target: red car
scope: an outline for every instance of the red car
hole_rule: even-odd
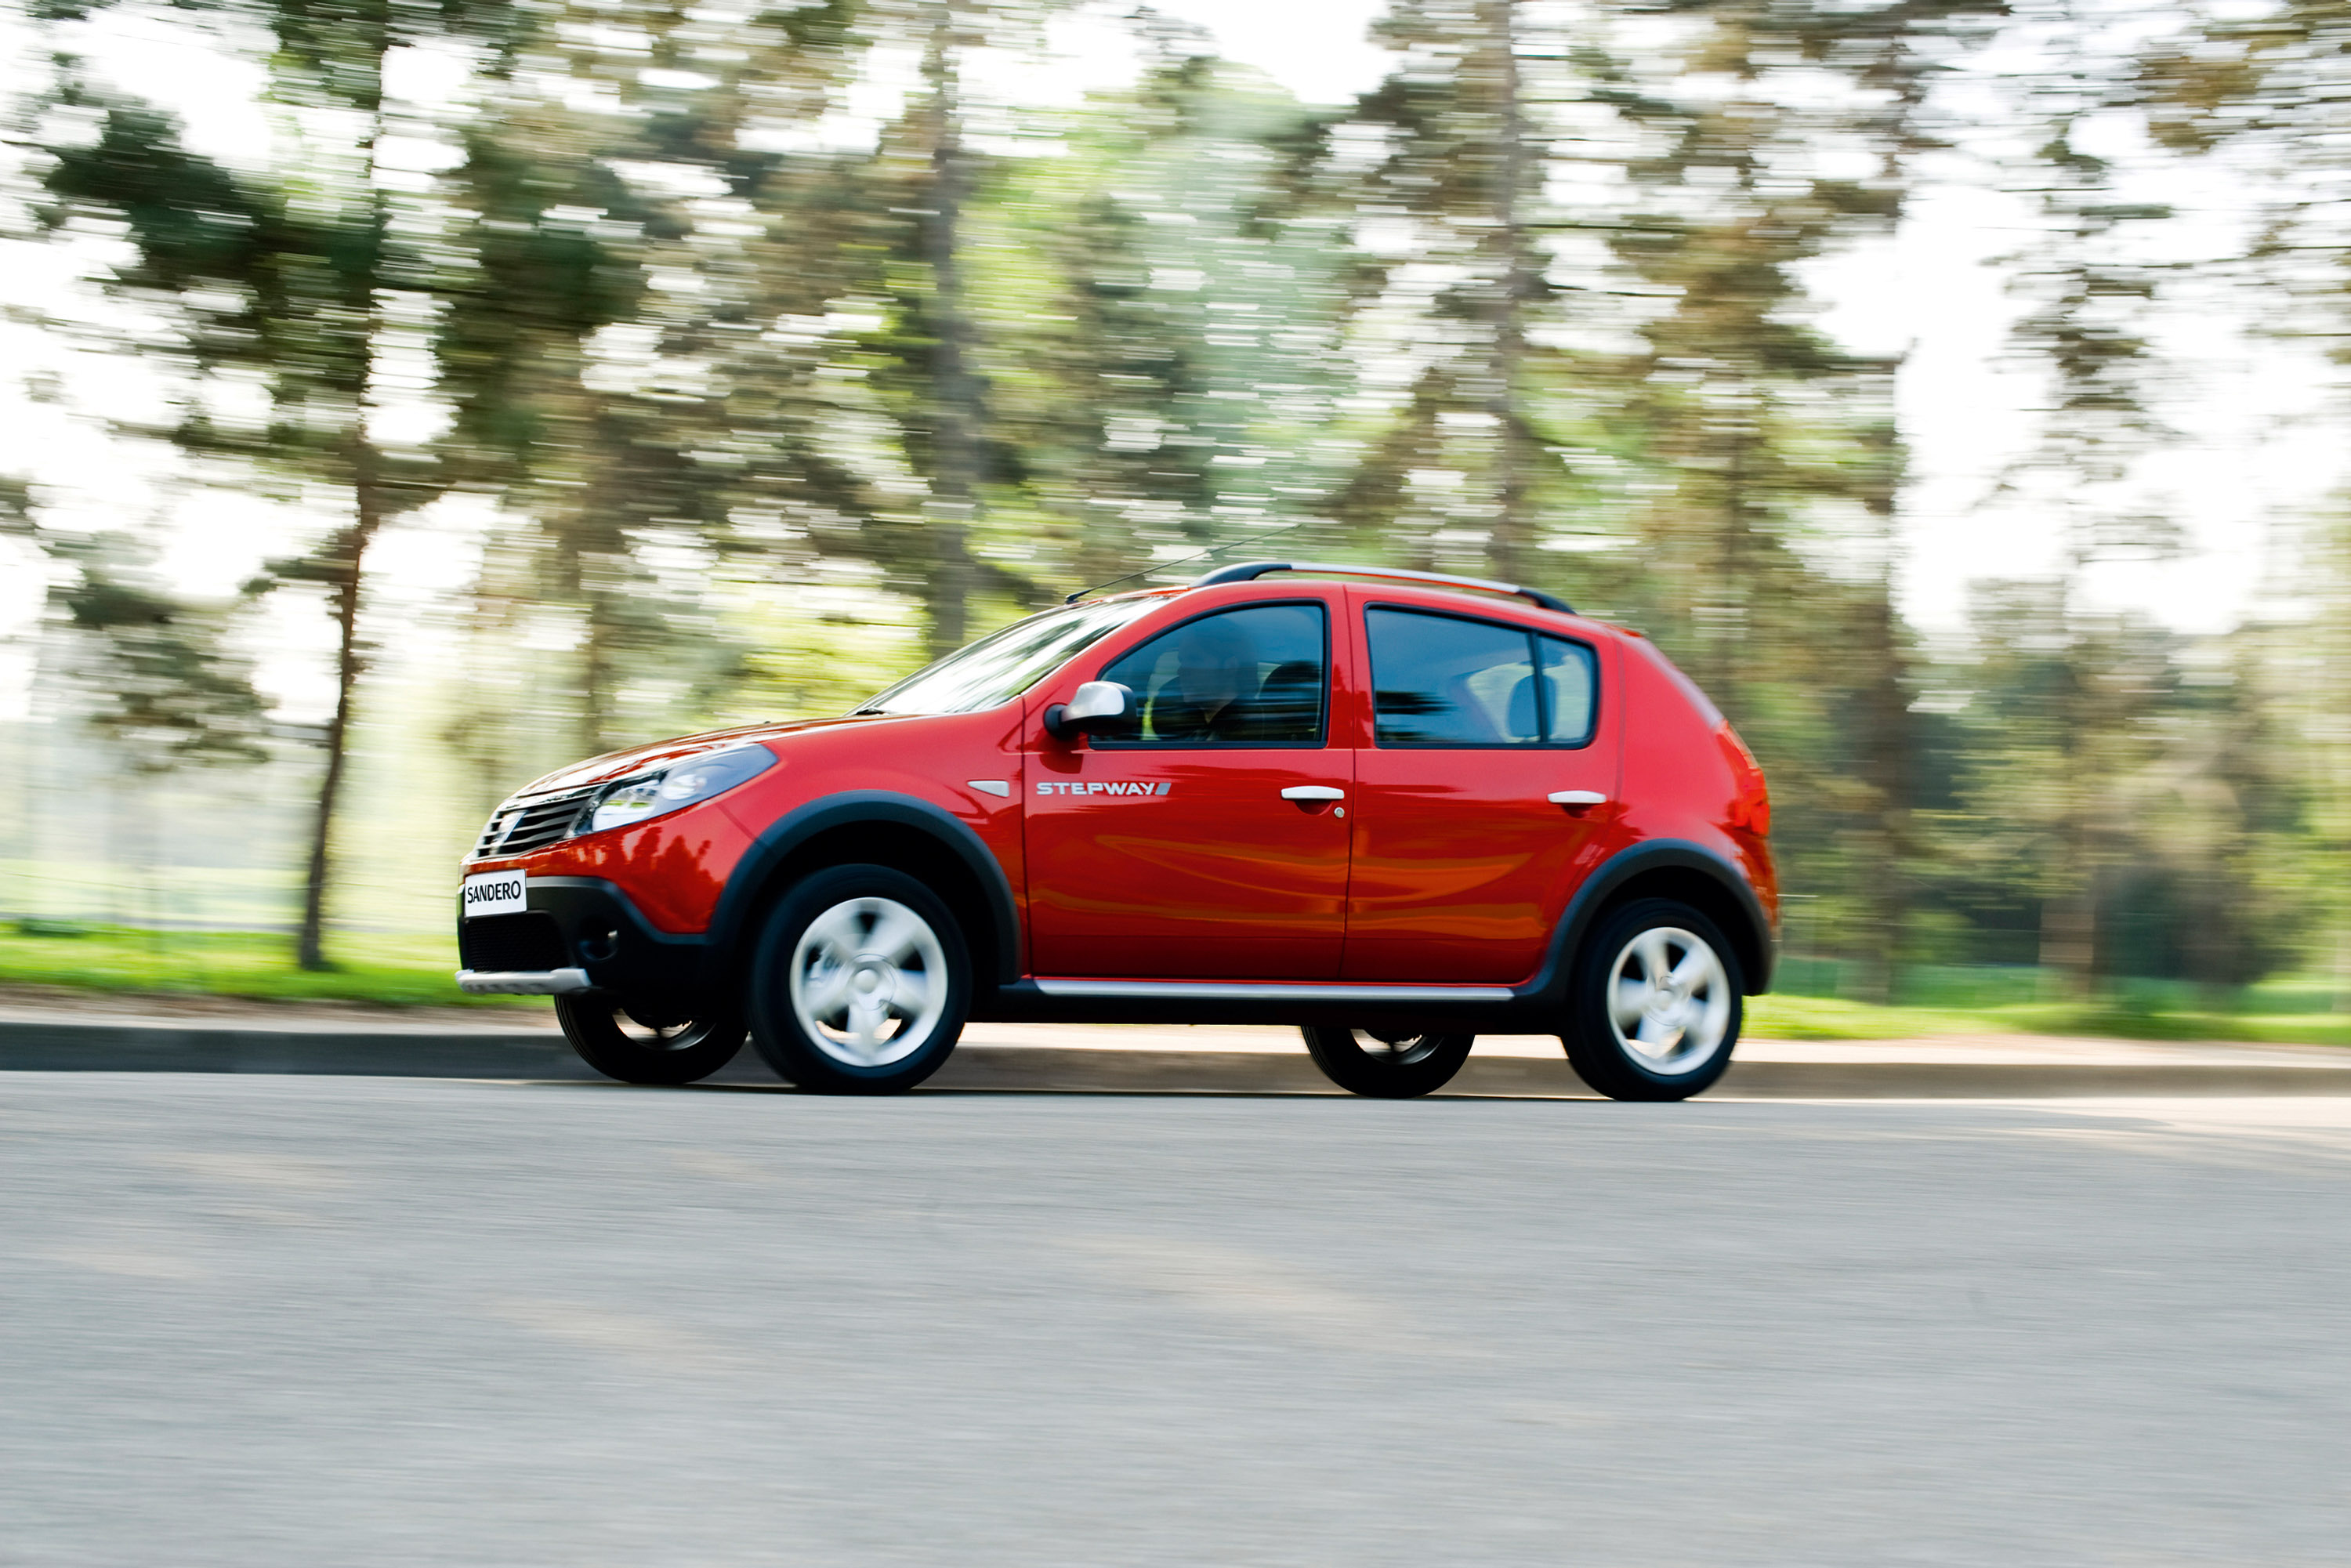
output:
[[[748,727],[604,756],[538,779],[496,810],[465,866],[458,926],[467,992],[552,994],[568,1036],[589,1064],[627,1082],[686,1083],[716,1071],[748,1035],[781,1076],[814,1091],[904,1091],[939,1069],[967,1020],[1295,1023],[1330,1078],[1359,1094],[1416,1096],[1448,1082],[1479,1032],[1557,1033],[1584,1082],[1617,1099],[1680,1100],[1714,1083],[1730,1061],[1745,997],[1769,983],[1778,913],[1764,779],[1736,735],[1698,688],[1637,632],[1582,618],[1551,595],[1506,584],[1374,569],[1261,563],[1219,569],[1187,587],[1083,600],[1022,620],[919,672],[841,718]]]

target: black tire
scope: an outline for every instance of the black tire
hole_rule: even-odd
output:
[[[752,1040],[777,1073],[807,1091],[881,1095],[909,1090],[935,1072],[952,1052],[968,1012],[971,986],[968,950],[959,926],[946,904],[916,878],[883,866],[854,863],[817,872],[792,888],[768,915],[754,950],[745,1001]],[[920,923],[922,934],[899,946],[908,916]],[[919,998],[919,1013],[894,1009]],[[924,1037],[907,1044],[904,1033],[920,1028]],[[843,1001],[837,1010],[824,1004],[837,994]]]
[[[1719,1081],[1729,1065],[1743,1019],[1743,979],[1736,953],[1714,923],[1694,907],[1669,899],[1644,899],[1607,913],[1586,938],[1576,958],[1567,1028],[1562,1037],[1571,1065],[1588,1086],[1612,1100],[1676,1102],[1698,1094]],[[1704,945],[1715,965],[1702,976],[1704,1002],[1698,989],[1674,991],[1675,976],[1698,958],[1694,944]],[[1650,957],[1658,952],[1669,985],[1650,985]],[[1631,1031],[1618,1020],[1620,986]],[[1646,997],[1650,1009],[1633,1005]]]
[[[741,1019],[730,1014],[680,1019],[642,1009],[633,1013],[620,998],[599,992],[556,997],[556,1012],[564,1033],[582,1061],[601,1073],[622,1082],[641,1084],[679,1085],[699,1082],[726,1065],[738,1053],[747,1031]]]
[[[1469,1054],[1475,1037],[1469,1034],[1414,1034],[1308,1025],[1301,1030],[1311,1056],[1332,1082],[1355,1094],[1384,1099],[1424,1096],[1443,1087],[1457,1074]]]

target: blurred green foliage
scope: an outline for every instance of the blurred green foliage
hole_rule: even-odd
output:
[[[1383,561],[1522,580],[1646,631],[1720,703],[1771,775],[1793,952],[1835,962],[1834,990],[1857,1003],[1898,1002],[1931,963],[2033,967],[2062,978],[2053,997],[1963,1009],[2007,1020],[2204,1017],[2207,1006],[2126,1007],[2132,977],[2173,978],[2234,1004],[2265,974],[2328,972],[2351,995],[2351,522],[2309,519],[2291,617],[2199,639],[2094,605],[2087,573],[2176,549],[2179,528],[2122,482],[2167,436],[2157,319],[2187,279],[2147,237],[2168,212],[2130,195],[2098,128],[2129,119],[2163,159],[2241,157],[2269,172],[2266,215],[2220,275],[2269,328],[2340,345],[2351,248],[2337,5],[2287,1],[2246,16],[2113,29],[2069,10],[1983,0],[1739,0],[1706,7],[1395,0],[1375,28],[1394,70],[1355,104],[1304,108],[1168,17],[1133,13],[1141,78],[1070,110],[1017,110],[975,87],[975,57],[1036,58],[1050,6],[1013,0],[829,0],[778,9],[621,0],[224,0],[181,8],[223,48],[263,49],[284,131],[268,167],[231,167],[196,153],[168,113],[99,84],[71,57],[30,105],[26,210],[55,241],[108,240],[99,282],[162,324],[105,345],[169,367],[183,416],[153,430],[233,482],[301,496],[340,519],[254,591],[322,595],[336,629],[337,701],[309,822],[301,959],[316,965],[329,885],[371,847],[338,827],[342,764],[371,721],[387,750],[430,744],[463,783],[369,805],[444,830],[554,761],[706,724],[840,711],[917,663],[1062,593],[1202,549]],[[1854,355],[1817,325],[1816,270],[1895,232],[1926,175],[1984,105],[1940,86],[2003,38],[2028,68],[1995,99],[2022,148],[1998,173],[2041,220],[2010,263],[2021,301],[2013,349],[2045,382],[2038,436],[2008,476],[2064,546],[2053,576],[1979,583],[1965,634],[1929,643],[1896,612],[1907,464],[1894,406],[1898,359]],[[234,756],[256,713],[215,614],[125,596],[130,558],[36,528],[32,497],[0,491],[0,526],[44,538],[61,566],[59,680],[141,697],[179,760]],[[370,553],[385,529],[450,497],[475,504],[481,552],[430,699],[369,685]],[[386,90],[403,49],[460,62],[464,90],[419,101]]]

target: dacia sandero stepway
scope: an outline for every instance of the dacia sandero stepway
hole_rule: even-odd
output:
[[[1764,779],[1740,739],[1698,689],[1635,632],[1579,617],[1555,597],[1504,583],[1351,567],[1258,562],[1215,570],[1189,586],[1081,600],[1019,622],[912,675],[843,717],[710,733],[598,758],[538,779],[496,809],[464,869],[458,926],[466,992],[551,994],[569,1040],[598,1071],[630,1082],[687,1083],[716,1071],[748,1037],[779,1075],[810,1091],[886,1093],[919,1084],[946,1060],[967,1020],[1292,1023],[1328,1077],[1358,1094],[1412,1097],[1445,1085],[1481,1032],[1555,1033],[1589,1086],[1616,1099],[1680,1100],[1716,1082],[1732,1057],[1745,998],[1769,983],[1778,915]]]

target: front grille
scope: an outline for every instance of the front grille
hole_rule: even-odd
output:
[[[461,922],[459,936],[463,967],[470,970],[543,972],[565,967],[566,956],[559,929],[551,916],[539,912],[479,917]]]
[[[536,800],[519,807],[505,807],[488,821],[474,850],[475,858],[518,854],[543,848],[574,835],[599,790],[592,787]]]

